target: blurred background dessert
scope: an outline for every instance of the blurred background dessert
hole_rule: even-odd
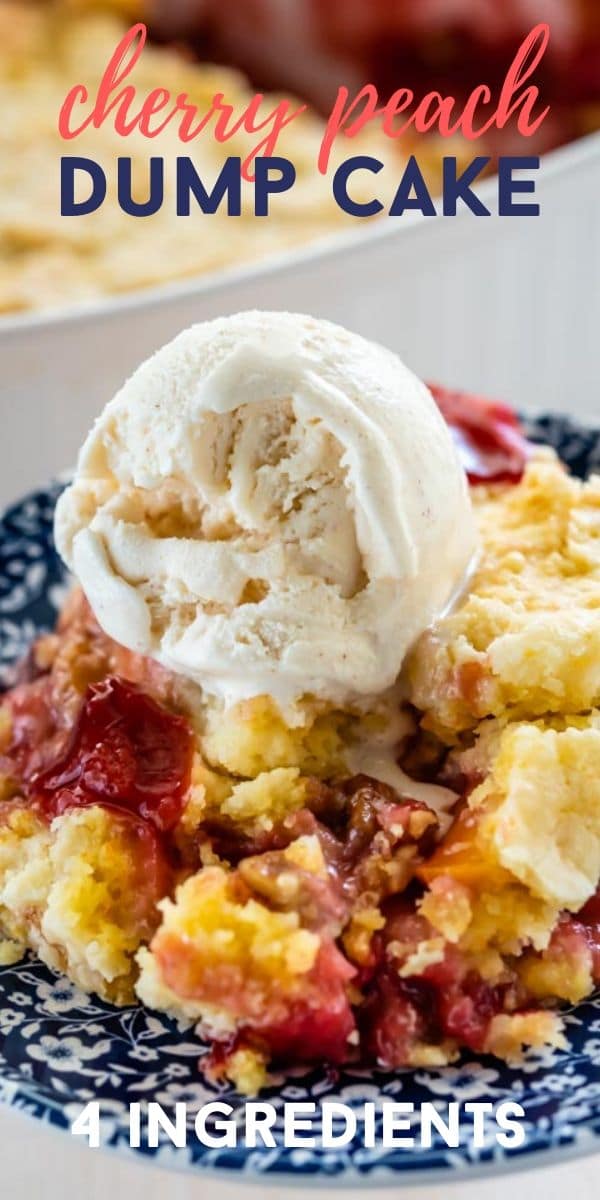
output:
[[[327,110],[341,82],[352,88],[375,81],[383,98],[398,86],[410,86],[419,97],[432,87],[464,97],[478,82],[499,85],[524,34],[540,19],[550,21],[553,37],[538,80],[551,113],[525,151],[539,153],[600,127],[600,8],[595,0],[424,0],[418,5],[402,0],[147,0],[0,0],[0,101],[5,117],[0,134],[0,314],[95,303],[99,298],[199,276],[256,261],[341,231],[359,233],[364,224],[340,211],[331,194],[331,182],[315,169]],[[108,124],[87,131],[66,146],[57,132],[58,111],[69,88],[82,81],[93,95],[110,56],[129,23],[141,19],[147,21],[151,39],[135,69],[135,81],[142,96],[157,86],[184,93],[204,111],[217,91],[240,113],[257,89],[307,99],[311,110],[284,130],[276,151],[295,163],[296,186],[274,205],[267,221],[255,217],[249,204],[238,219],[230,219],[223,206],[207,221],[176,216],[174,166],[180,154],[189,154],[198,173],[212,186],[227,155],[246,156],[252,141],[242,132],[220,146],[209,133],[182,147],[173,124],[155,142],[135,132],[124,141]],[[438,194],[443,154],[470,161],[473,143],[410,133],[394,143],[370,127],[351,142],[336,145],[337,161],[356,153],[369,153],[391,165],[386,186],[396,182],[409,155],[415,153],[431,194]],[[108,185],[107,199],[96,212],[70,219],[60,215],[59,160],[66,152],[91,158],[106,170]],[[165,160],[165,198],[161,210],[140,220],[123,213],[116,202],[114,174],[118,155],[131,156],[135,198],[147,199],[149,159],[158,152]],[[523,152],[523,139],[509,130],[476,143],[478,154]],[[279,97],[267,95],[268,112]],[[377,190],[384,201],[386,183]]]
[[[210,132],[184,145],[179,139],[176,125],[170,124],[155,141],[135,131],[124,140],[109,121],[97,128],[89,127],[69,144],[61,140],[57,126],[59,110],[70,87],[82,82],[93,97],[108,61],[129,24],[131,13],[67,0],[30,4],[0,0],[0,104],[6,117],[0,132],[0,313],[95,302],[99,297],[190,277],[266,257],[353,224],[336,206],[326,182],[315,167],[324,122],[309,112],[283,131],[277,152],[295,162],[297,181],[267,219],[255,218],[250,204],[239,218],[229,219],[224,204],[204,223],[193,210],[188,220],[175,214],[175,166],[178,156],[187,155],[210,190],[227,156],[245,158],[259,139],[240,131],[221,146]],[[200,60],[178,47],[146,45],[135,68],[135,83],[141,98],[157,87],[167,88],[173,97],[184,91],[202,114],[209,109],[214,93],[221,92],[240,116],[254,91],[241,72]],[[93,213],[69,218],[60,216],[59,165],[62,154],[88,157],[104,169],[108,182],[106,201]],[[158,153],[164,160],[165,194],[162,206],[154,215],[136,219],[118,208],[115,178],[117,157],[131,157],[134,197],[141,202],[149,197],[149,159]],[[90,181],[82,175],[80,197],[90,192]],[[275,105],[265,100],[267,114]]]
[[[499,87],[520,41],[538,21],[549,22],[552,40],[538,76],[545,100],[552,108],[552,119],[543,123],[535,147],[538,152],[600,127],[600,6],[596,0],[425,0],[313,0],[167,0],[148,0],[148,15],[155,32],[194,40],[199,53],[242,67],[258,83],[293,89],[326,111],[341,83],[356,88],[366,82],[375,82],[384,97],[403,85],[421,94],[432,88],[464,98],[480,82]],[[515,136],[507,129],[505,140]]]

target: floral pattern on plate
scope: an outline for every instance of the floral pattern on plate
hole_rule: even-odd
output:
[[[0,967],[0,1099],[49,1124],[68,1130],[89,1100],[100,1100],[102,1145],[150,1157],[174,1169],[232,1173],[249,1180],[265,1177],[355,1183],[363,1179],[371,1185],[457,1178],[516,1167],[535,1156],[536,1160],[600,1150],[600,997],[567,1012],[568,1051],[529,1052],[519,1067],[509,1067],[491,1059],[472,1060],[466,1057],[451,1068],[390,1073],[359,1070],[293,1072],[278,1080],[260,1096],[276,1107],[275,1149],[210,1148],[197,1141],[192,1127],[196,1109],[214,1099],[227,1102],[238,1116],[244,1103],[229,1085],[208,1085],[198,1074],[197,1060],[204,1051],[191,1030],[139,1006],[119,1010],[87,995],[31,957],[15,965]],[[431,1147],[418,1146],[418,1115],[414,1121],[415,1148],[366,1149],[358,1137],[343,1148],[325,1149],[317,1145],[294,1150],[283,1146],[283,1106],[286,1101],[313,1101],[318,1106],[325,1100],[339,1100],[359,1111],[366,1101],[396,1100],[437,1103],[443,1110],[451,1100],[488,1102],[495,1106],[505,1100],[517,1101],[525,1109],[525,1141],[517,1151],[498,1146],[492,1127],[483,1147],[475,1148],[471,1138],[471,1117],[462,1117],[460,1148],[450,1150],[435,1132]],[[16,503],[0,520],[0,684],[9,685],[14,665],[37,632],[51,628],[68,583],[52,542],[52,512],[62,485],[57,483]],[[168,1112],[178,1100],[188,1104],[190,1134],[186,1149],[175,1149],[165,1136],[156,1149],[129,1147],[129,1105],[150,1100],[158,1101]],[[583,429],[561,416],[545,416],[527,421],[527,431],[532,438],[553,444],[575,473],[583,475],[600,466],[600,432]]]

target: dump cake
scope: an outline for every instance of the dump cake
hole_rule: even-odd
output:
[[[528,445],[513,414],[504,406],[421,384],[392,354],[334,326],[290,314],[248,313],[189,329],[136,372],[101,415],[83,447],[74,481],[59,500],[55,526],[58,548],[78,578],[53,632],[38,638],[0,708],[0,961],[16,960],[29,948],[84,988],[118,1004],[139,1000],[196,1027],[202,1071],[252,1093],[265,1082],[271,1065],[363,1063],[391,1069],[450,1063],[462,1050],[514,1060],[525,1048],[564,1044],[560,1007],[591,994],[600,975],[600,481],[571,478],[551,450]]]
[[[176,213],[176,163],[184,151],[210,192],[228,155],[244,160],[264,135],[237,130],[224,145],[215,140],[213,127],[183,147],[172,122],[155,139],[143,137],[138,129],[124,140],[109,123],[85,129],[73,142],[63,143],[58,132],[59,113],[69,90],[80,82],[93,97],[112,55],[128,27],[127,4],[75,4],[68,0],[23,3],[18,0],[0,0],[0,103],[7,114],[0,137],[0,313],[92,302],[99,298],[250,262],[358,226],[340,210],[332,195],[331,179],[320,176],[315,166],[325,125],[321,117],[308,111],[283,129],[275,152],[293,162],[297,177],[293,189],[272,206],[267,222],[256,217],[245,196],[251,185],[243,184],[242,215],[230,220],[224,203],[209,218],[193,211],[187,220]],[[183,48],[147,43],[131,77],[141,97],[165,88],[173,98],[184,93],[203,117],[219,93],[232,108],[237,124],[256,92],[247,79],[235,70],[196,61]],[[61,156],[69,154],[91,159],[105,172],[109,188],[107,199],[96,211],[70,218],[61,216],[59,182]],[[164,201],[158,211],[139,220],[120,210],[115,193],[115,165],[123,154],[131,158],[132,192],[138,204],[149,199],[149,161],[158,154],[164,161]],[[385,137],[367,132],[353,142],[353,151],[405,162],[414,148],[414,140],[404,142],[401,156]],[[441,164],[441,140],[433,136],[418,153],[426,179],[435,180]],[[266,95],[258,116],[266,122],[281,97]],[[90,177],[76,180],[76,200],[89,196]],[[369,189],[360,178],[354,186],[358,199]],[[129,18],[139,17],[141,5],[133,4]]]
[[[102,296],[185,278],[264,257],[336,230],[345,220],[314,169],[322,121],[308,114],[283,133],[279,153],[293,160],[297,171],[296,187],[266,222],[245,214],[231,221],[223,207],[207,221],[176,217],[172,171],[183,148],[174,129],[166,129],[157,142],[132,133],[125,143],[113,128],[88,129],[73,143],[63,144],[58,132],[59,111],[70,87],[82,82],[93,96],[107,65],[127,27],[127,21],[103,6],[74,6],[65,0],[48,3],[20,3],[15,0],[0,0],[0,98],[9,118],[3,129],[0,180],[0,313],[92,301]],[[94,213],[69,219],[61,216],[58,183],[61,156],[69,152],[97,161],[111,179],[119,155],[131,155],[134,195],[148,197],[149,159],[158,152],[165,161],[165,203],[156,214],[137,220],[120,211],[114,195]],[[197,62],[174,48],[147,45],[135,70],[135,84],[143,95],[155,88],[168,89],[174,97],[183,92],[204,112],[215,94],[221,92],[239,114],[254,94],[247,80],[236,71]],[[227,155],[247,156],[253,139],[241,132],[222,147],[209,135],[184,148],[211,188]],[[264,115],[274,107],[267,96]]]

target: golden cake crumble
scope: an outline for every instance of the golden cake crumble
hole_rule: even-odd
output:
[[[136,131],[124,141],[107,120],[99,129],[88,127],[71,143],[71,153],[93,160],[106,172],[109,198],[94,212],[70,218],[61,216],[56,189],[58,166],[66,150],[58,131],[58,116],[69,89],[80,82],[94,98],[107,64],[130,24],[140,17],[139,5],[117,2],[75,3],[71,0],[0,0],[0,102],[7,115],[0,142],[0,314],[95,302],[103,297],[190,278],[251,262],[354,228],[352,221],[336,204],[331,193],[331,179],[320,176],[316,167],[324,120],[308,110],[282,130],[276,153],[293,161],[297,179],[281,205],[273,204],[267,221],[254,216],[251,184],[242,184],[242,215],[231,220],[223,203],[213,215],[191,214],[188,222],[176,213],[176,162],[183,152],[176,125],[170,123],[154,141]],[[239,121],[255,93],[249,81],[235,69],[198,61],[174,47],[147,43],[131,77],[141,100],[156,89],[167,89],[173,98],[185,93],[201,115],[208,113],[214,96],[221,93]],[[131,157],[134,196],[148,194],[149,161],[158,152],[164,162],[164,199],[159,211],[140,220],[122,211],[110,196],[115,187],[115,164],[119,155]],[[252,136],[239,129],[221,146],[210,127],[205,134],[182,146],[209,192],[228,156],[245,159],[266,131]],[[366,130],[355,142],[360,153],[401,158],[389,139]],[[433,134],[420,149],[420,165],[431,181],[440,173],[441,139]],[[267,94],[261,112],[264,121],[283,97]],[[368,189],[359,178],[354,190],[368,198]],[[405,138],[402,153],[406,158],[411,152]],[[460,159],[465,155],[460,146],[452,146]]]
[[[266,1084],[270,1065],[375,1063],[388,1069],[443,1066],[463,1050],[516,1060],[527,1047],[564,1046],[560,1004],[579,1002],[595,989],[600,972],[600,480],[574,480],[549,451],[535,455],[519,481],[471,488],[482,542],[477,565],[457,606],[423,635],[411,651],[405,682],[411,708],[403,708],[396,692],[376,709],[343,711],[307,697],[286,715],[266,695],[225,707],[189,682],[113,641],[103,632],[79,590],[70,595],[54,633],[40,638],[0,706],[0,964],[11,964],[28,948],[84,988],[120,1005],[136,999],[196,1029],[202,1069],[212,1078],[226,1077],[248,1095]],[[353,771],[358,748],[371,745],[378,763],[388,727],[395,730],[386,781]]]
[[[417,642],[409,665],[410,699],[425,714],[423,725],[448,743],[486,717],[529,718],[551,713],[579,713],[600,702],[600,477],[594,477],[584,483],[568,475],[553,455],[531,462],[520,484],[472,489],[481,537],[481,558],[462,603]]]

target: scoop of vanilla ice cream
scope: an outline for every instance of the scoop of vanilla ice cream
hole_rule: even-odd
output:
[[[449,604],[465,576],[476,540],[467,486],[447,429],[426,387],[389,351],[327,322],[289,313],[247,312],[191,327],[141,365],[105,409],[81,449],[75,480],[60,498],[54,527],[58,549],[81,583],[99,623],[112,638],[191,679],[226,703],[267,693],[283,708],[307,694],[337,704],[360,703],[394,684],[409,646]]]

